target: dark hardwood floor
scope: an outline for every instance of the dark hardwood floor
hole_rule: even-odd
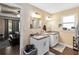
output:
[[[9,47],[0,49],[0,55],[19,55],[20,49],[19,51],[19,46],[12,46],[14,47],[11,46]]]
[[[52,48],[49,49],[49,50],[57,55],[78,55],[78,51],[74,50],[70,48],[66,47],[64,51],[63,52],[63,53],[57,51]]]

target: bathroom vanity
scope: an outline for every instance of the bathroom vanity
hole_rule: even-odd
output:
[[[49,41],[50,37],[47,35],[35,35],[31,37],[30,40],[30,44],[34,44],[37,50],[37,55],[43,55],[47,52],[49,51]]]
[[[56,31],[52,31],[54,32],[46,32],[39,35],[35,35],[30,37],[30,44],[32,44],[36,47],[37,51],[37,55],[42,55],[49,51],[49,47],[52,47],[56,45],[57,43],[58,45],[59,39],[59,33]]]
[[[50,39],[49,42],[49,46],[52,47],[56,45],[57,43],[58,45],[59,39],[59,32],[55,31],[51,31],[53,32],[46,32],[45,34],[49,35]]]

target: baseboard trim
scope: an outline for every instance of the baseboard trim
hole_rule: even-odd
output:
[[[73,49],[73,46],[60,42],[59,43],[59,44],[63,44],[63,45]]]

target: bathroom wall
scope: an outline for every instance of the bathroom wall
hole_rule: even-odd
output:
[[[41,32],[41,28],[35,29],[30,29],[30,24],[31,16],[32,12],[36,11],[40,13],[41,14],[42,26],[44,23],[46,14],[47,15],[52,15],[48,13],[40,9],[28,4],[23,4],[25,3],[21,4],[16,4],[21,6],[21,22],[20,20],[21,24],[20,32],[21,30],[20,34],[21,32],[21,38],[20,43],[21,41],[20,47],[21,55],[23,53],[23,49],[25,45],[29,44],[29,39],[30,41],[29,37],[29,34],[32,33],[34,33]],[[53,19],[51,20],[55,22],[53,25],[54,26],[52,30],[51,28],[50,30],[55,31],[59,31],[61,39],[59,40],[62,42],[68,45],[72,46],[73,42],[73,38],[74,32],[66,32],[61,30],[58,26],[58,25],[60,21],[61,16],[75,13],[77,14],[76,18],[78,19],[79,12],[79,8],[77,8],[79,7],[75,8],[63,11],[53,14],[52,14]]]
[[[77,8],[74,8],[66,10],[59,12],[58,12],[54,14],[52,14],[53,20],[54,21],[55,21],[54,25],[54,29],[51,30],[55,31],[59,31],[60,35],[60,41],[65,44],[71,47],[73,46],[73,38],[74,32],[72,31],[64,31],[60,28],[58,27],[59,23],[60,25],[61,17],[66,15],[75,14],[76,16],[76,22],[78,22],[79,20],[79,7],[75,7]]]
[[[40,9],[28,4],[23,4],[25,3],[21,4],[16,4],[21,6],[21,18],[20,23],[21,21],[21,27],[20,32],[21,30],[20,34],[21,32],[21,42],[20,40],[21,43],[20,48],[21,46],[20,51],[21,49],[21,55],[23,51],[22,51],[25,45],[29,44],[29,39],[30,41],[29,36],[30,35],[28,34],[33,33],[41,32],[41,28],[35,29],[30,29],[30,23],[32,12],[36,11],[40,13],[41,15],[42,25],[45,23],[43,23],[45,19],[45,15],[50,15],[50,14]]]

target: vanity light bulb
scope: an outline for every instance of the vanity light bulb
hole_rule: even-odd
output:
[[[32,17],[36,17],[37,15],[34,13],[32,13]]]
[[[39,15],[37,15],[36,18],[41,18],[41,16]]]

